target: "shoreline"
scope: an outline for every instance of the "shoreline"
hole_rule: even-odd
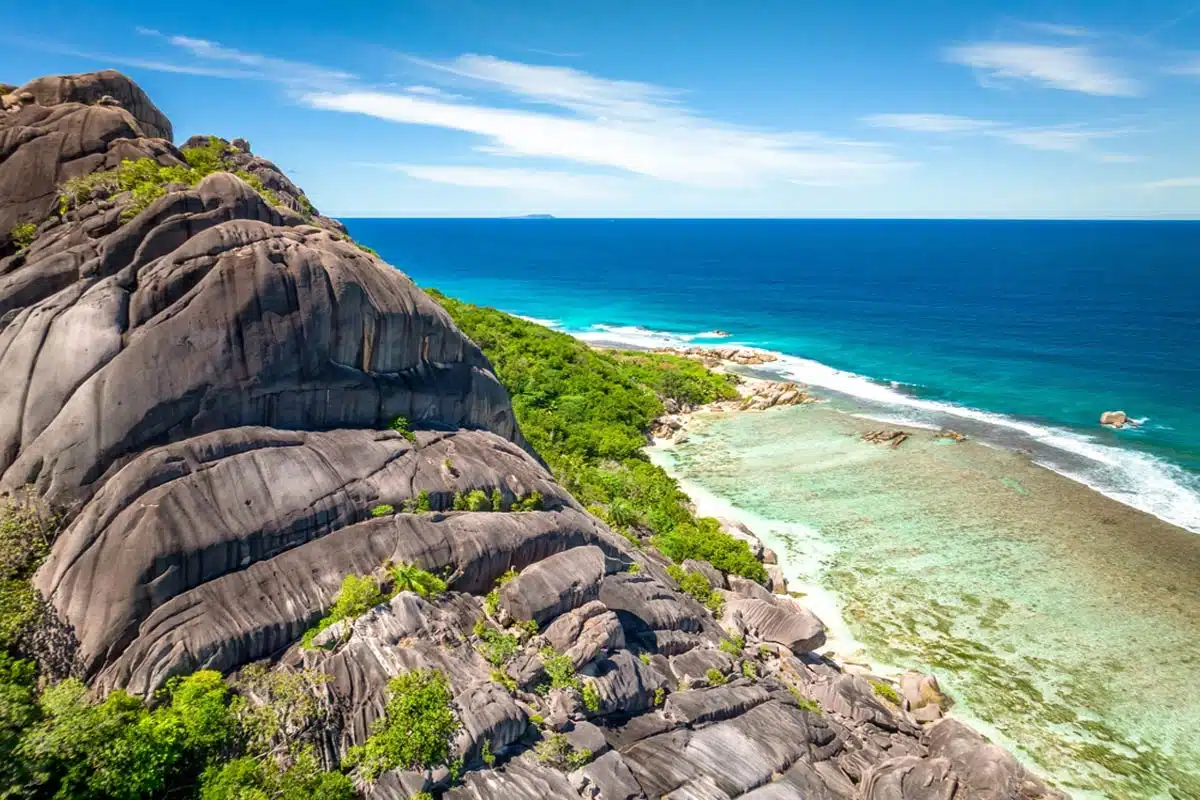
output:
[[[1050,657],[1044,638],[998,638],[974,626],[975,615],[950,614],[955,634],[948,639],[935,634],[924,647],[892,646],[898,629],[882,633],[872,617],[864,620],[861,593],[826,571],[829,562],[846,570],[840,543],[796,505],[779,515],[745,503],[745,490],[721,491],[722,481],[689,476],[699,458],[715,448],[727,462],[733,445],[713,432],[755,427],[769,442],[799,435],[792,426],[802,423],[814,432],[836,430],[845,450],[877,457],[872,468],[894,477],[895,489],[950,533],[943,500],[921,496],[921,465],[929,458],[957,463],[966,483],[945,489],[995,525],[999,541],[1024,546],[1050,548],[1028,562],[1063,571],[1063,582],[1048,599],[1019,607],[1014,630],[1047,613],[1069,618],[1080,601],[1104,610],[1115,623],[1096,623],[1096,615],[1081,618],[1079,629],[1097,635],[1096,662],[1129,661],[1109,688],[1118,695],[1115,704],[1140,690],[1123,672],[1136,673],[1138,660],[1119,656],[1129,646],[1158,667],[1142,671],[1142,680],[1155,681],[1153,669],[1162,669],[1165,685],[1175,689],[1175,709],[1164,705],[1172,691],[1156,687],[1147,697],[1147,707],[1162,713],[1160,728],[1146,727],[1148,713],[1125,720],[1120,713],[1102,719],[1108,730],[1100,738],[1117,760],[1131,759],[1138,787],[1129,797],[1167,797],[1143,792],[1145,786],[1192,780],[1184,770],[1198,744],[1191,736],[1200,708],[1178,695],[1189,639],[1178,637],[1188,617],[1200,620],[1200,539],[1194,533],[1125,504],[1044,465],[1029,454],[975,437],[946,438],[944,428],[881,420],[817,389],[763,376],[763,369],[724,361],[709,368],[740,376],[743,400],[675,410],[676,426],[661,426],[645,450],[652,461],[678,481],[699,514],[740,522],[777,553],[790,589],[806,592],[801,600],[825,623],[830,641],[820,650],[848,671],[896,682],[909,670],[933,675],[956,705],[949,713],[1016,755],[1022,764],[1081,799],[1124,795],[1108,777],[1078,783],[1074,755],[1049,717],[1068,708],[1084,731],[1093,710],[1075,694],[1105,671],[1082,677],[1077,665]],[[938,665],[937,647],[953,652],[964,643],[986,650],[995,670],[1024,685],[1041,677],[1045,697],[1013,688],[1015,705],[1033,703],[1026,721],[1016,724],[995,711],[1010,689],[979,698],[970,670],[964,677]],[[1066,671],[1041,674],[1000,666],[989,646],[1006,647],[1016,656]],[[757,461],[736,467],[743,486],[778,479],[787,462],[767,465]],[[801,399],[780,409],[765,403],[766,413],[756,413],[754,397],[778,397],[798,388]],[[875,586],[876,595],[892,594],[873,607],[904,606],[907,585]],[[854,474],[831,468],[834,493],[858,480]],[[1140,627],[1144,639],[1114,649],[1110,640]],[[971,495],[986,474],[993,495],[1012,493],[1020,500]],[[868,546],[877,529],[868,517],[858,542]],[[904,550],[932,546],[919,538],[891,544]],[[803,469],[799,481],[825,470],[821,465]],[[962,543],[950,543],[952,558],[963,558]],[[909,435],[894,445],[888,436],[893,429]],[[983,557],[989,545],[976,543],[973,560]],[[1016,595],[1024,592],[1025,578],[1014,577]],[[806,495],[803,502],[826,503],[819,495]],[[1034,579],[1030,593],[1039,598],[1040,583]],[[1088,600],[1098,584],[1105,592]],[[1080,576],[1094,576],[1081,587]]]
[[[553,327],[599,349],[640,350],[677,355],[699,361],[712,369],[748,379],[796,383],[825,400],[858,406],[859,412],[889,426],[960,430],[975,441],[1027,455],[1033,463],[1120,504],[1152,516],[1164,523],[1200,537],[1200,477],[1149,451],[1123,443],[1106,441],[1098,407],[1095,429],[1065,426],[921,397],[907,391],[904,386],[845,371],[809,359],[757,346],[737,344],[732,338],[713,341],[705,334],[674,334],[637,327],[595,326],[595,330],[573,330],[556,323]],[[718,357],[721,352],[740,354],[734,359]]]

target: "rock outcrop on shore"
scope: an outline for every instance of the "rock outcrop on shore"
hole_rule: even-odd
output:
[[[479,349],[405,275],[349,241],[341,225],[320,215],[291,181],[242,141],[220,142],[229,165],[192,186],[174,185],[131,217],[129,192],[93,197],[59,214],[62,182],[144,157],[165,166],[185,164],[169,121],[134,83],[117,72],[42,78],[4,95],[0,136],[0,491],[28,491],[67,520],[34,582],[60,635],[38,655],[85,679],[97,694],[120,688],[148,698],[172,676],[208,667],[234,676],[255,662],[279,673],[328,675],[307,690],[328,710],[325,724],[302,733],[333,770],[382,716],[388,679],[415,668],[437,669],[448,679],[461,728],[454,745],[463,773],[390,771],[358,785],[365,796],[391,800],[431,789],[444,798],[865,798],[869,800],[1023,800],[1058,796],[1003,751],[952,719],[925,728],[919,712],[933,703],[928,681],[887,690],[813,652],[824,644],[824,626],[798,601],[696,563],[725,601],[722,619],[680,588],[655,550],[638,550],[582,508],[554,479],[521,437],[507,394]],[[305,645],[301,636],[328,610],[345,575],[374,575],[385,585],[399,563],[445,575],[448,591],[432,597],[400,590],[355,619],[338,622]],[[547,690],[547,647],[566,655],[579,681]],[[567,765],[535,756],[536,744],[559,732],[581,758]],[[500,664],[485,657],[485,631],[507,626],[516,650]],[[12,235],[21,224],[36,230],[30,242]],[[771,405],[802,401],[793,387]],[[464,496],[487,498],[465,511]]]

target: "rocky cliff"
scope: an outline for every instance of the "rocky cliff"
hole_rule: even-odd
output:
[[[197,138],[177,149],[170,122],[134,83],[116,72],[43,78],[4,94],[0,133],[0,490],[28,494],[66,520],[33,582],[46,604],[45,630],[28,644],[45,663],[83,677],[98,695],[118,687],[149,699],[171,676],[211,667],[233,677],[250,702],[260,702],[246,668],[325,678],[305,684],[325,710],[321,724],[287,733],[311,741],[327,768],[337,769],[351,746],[363,743],[384,711],[388,678],[417,668],[441,671],[452,690],[461,771],[354,773],[367,797],[404,798],[426,790],[451,798],[830,798],[1000,800],[1054,795],[1010,756],[952,719],[926,728],[908,712],[914,703],[810,651],[824,642],[819,623],[793,600],[696,564],[726,603],[721,619],[681,590],[659,554],[630,547],[559,487],[521,437],[506,393],[478,348],[406,276],[350,241],[341,225],[322,216],[274,164],[252,154],[248,142]],[[395,591],[363,615],[336,623],[305,644],[300,639],[330,608],[346,575],[373,575],[387,585],[391,566],[408,564],[445,577],[446,592]],[[574,758],[555,759],[541,743],[561,741]],[[508,652],[487,649],[500,636]]]

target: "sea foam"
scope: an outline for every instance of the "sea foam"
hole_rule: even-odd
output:
[[[1200,478],[1173,464],[1145,452],[1102,443],[1087,433],[1055,427],[1016,417],[920,397],[913,386],[876,380],[805,358],[748,345],[736,345],[777,357],[765,367],[782,377],[877,405],[899,424],[940,428],[962,423],[975,425],[971,432],[982,438],[991,433],[1006,446],[1027,452],[1035,463],[1080,483],[1116,501],[1193,532],[1200,533]],[[705,334],[661,331],[638,326],[594,325],[587,329],[567,332],[586,342],[648,349],[690,346],[691,342]]]

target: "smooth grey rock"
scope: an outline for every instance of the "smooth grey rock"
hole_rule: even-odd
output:
[[[946,759],[957,777],[959,788],[956,800],[1025,800],[1067,798],[1065,794],[1051,788],[1027,770],[1007,751],[991,743],[959,720],[944,719],[929,730],[927,738],[930,759]]]
[[[664,714],[682,724],[691,726],[723,720],[744,713],[755,706],[767,701],[770,697],[769,693],[761,686],[719,686],[673,693],[668,697],[664,706]]]
[[[686,572],[697,572],[703,575],[708,581],[711,588],[718,589],[722,589],[726,588],[725,576],[708,562],[691,559],[685,559],[681,565],[682,569]]]
[[[580,720],[573,723],[564,733],[574,750],[586,750],[591,752],[593,757],[601,755],[609,750],[609,745],[602,730],[592,723]]]
[[[724,619],[729,621],[729,625],[758,639],[783,645],[798,654],[815,650],[825,644],[825,630],[820,620],[797,603],[789,602],[791,598],[778,598],[774,601],[753,599],[733,600],[726,603]]]
[[[770,602],[773,596],[771,592],[760,584],[750,579],[735,575],[729,575],[728,578],[729,587],[733,592],[742,597],[749,599],[757,599]]]
[[[488,770],[467,772],[459,785],[454,786],[443,794],[444,800],[542,800],[579,800],[579,796],[563,774],[525,759],[516,759],[499,768]]]
[[[501,605],[517,620],[535,620],[540,625],[599,597],[599,583],[606,573],[605,553],[599,547],[580,547],[558,553],[522,571],[519,576],[504,585],[500,593]]]
[[[670,668],[677,681],[695,684],[705,682],[708,669],[716,669],[726,675],[732,669],[734,661],[732,657],[723,651],[713,648],[696,648],[683,654],[670,659]]]
[[[599,697],[600,705],[599,714],[630,713],[640,712],[653,708],[655,691],[666,686],[666,679],[650,666],[644,664],[627,650],[619,650],[606,657],[600,658],[590,663],[582,672],[592,683]]]
[[[599,800],[644,800],[646,796],[623,757],[615,751],[609,751],[582,768],[580,773],[596,791],[595,797]]]
[[[618,573],[606,576],[601,583],[599,599],[610,609],[616,612],[629,637],[649,631],[676,630],[696,634],[704,629],[707,614],[695,601],[671,589],[653,577],[641,574]]]

